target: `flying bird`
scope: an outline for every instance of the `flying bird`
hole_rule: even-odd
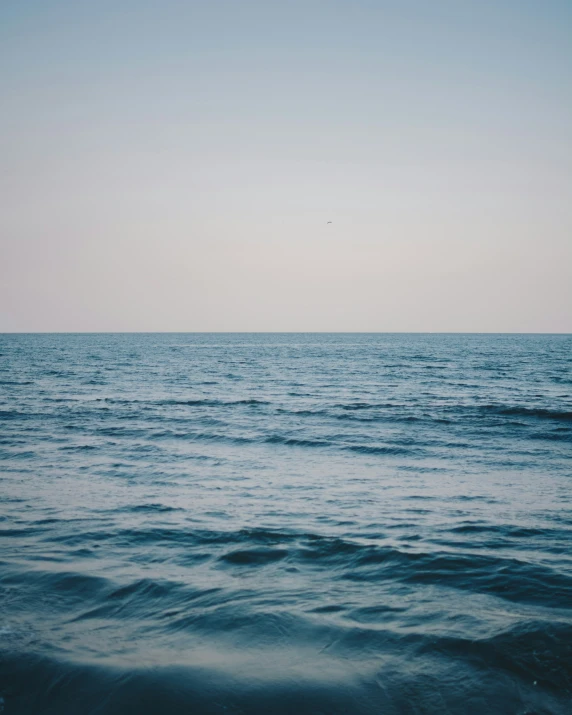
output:
[[[328,221],[327,224],[332,224],[332,221]]]

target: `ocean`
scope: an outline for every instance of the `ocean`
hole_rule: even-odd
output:
[[[387,334],[288,334],[0,334],[0,709],[5,715],[246,714],[571,714],[572,705],[572,335]]]

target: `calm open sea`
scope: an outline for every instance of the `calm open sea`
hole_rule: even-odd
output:
[[[0,709],[7,715],[314,713],[436,713],[572,713],[572,336],[563,335],[269,334],[154,334],[22,335],[0,335]]]

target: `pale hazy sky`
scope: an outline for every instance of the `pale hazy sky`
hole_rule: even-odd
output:
[[[0,3],[0,182],[0,331],[251,331],[572,331],[572,2],[568,0],[101,0],[27,0]]]

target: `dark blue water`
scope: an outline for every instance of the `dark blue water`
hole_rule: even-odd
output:
[[[220,335],[151,334],[145,335],[0,335],[0,545],[0,707],[5,714],[234,713],[572,713],[572,337],[500,335]]]

